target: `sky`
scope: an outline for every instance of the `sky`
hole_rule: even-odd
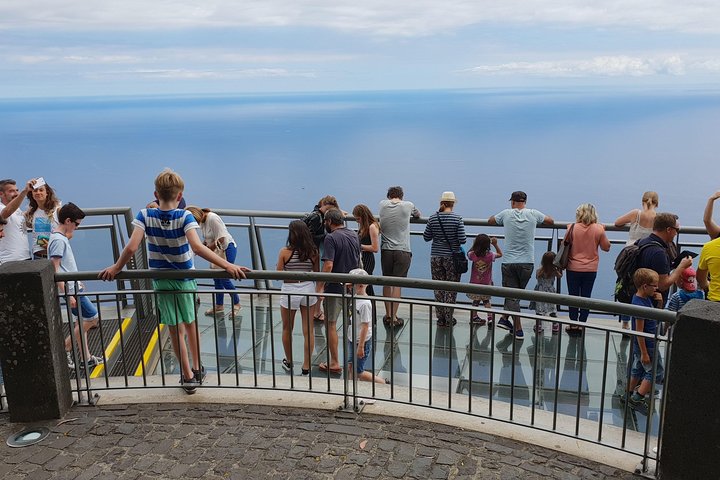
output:
[[[584,0],[247,0],[241,1],[135,0],[111,1],[49,0],[0,0],[0,98],[114,95],[285,92],[565,86],[590,86],[646,88],[656,86],[691,87],[716,85],[720,75],[720,3],[715,0],[605,0],[597,3]]]

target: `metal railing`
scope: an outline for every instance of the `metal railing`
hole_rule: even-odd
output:
[[[373,354],[365,368],[389,377],[390,385],[359,382],[355,376],[318,371],[319,362],[331,362],[325,339],[328,325],[318,325],[308,318],[306,328],[316,336],[309,376],[283,372],[281,346],[282,326],[277,301],[284,294],[274,290],[240,290],[244,307],[240,313],[208,318],[197,313],[194,319],[201,333],[198,348],[208,376],[202,388],[242,388],[313,392],[339,396],[344,408],[359,410],[367,399],[419,406],[505,422],[588,442],[636,455],[644,472],[657,457],[652,448],[658,445],[662,430],[663,399],[649,402],[647,413],[619,401],[627,382],[630,363],[633,357],[631,337],[653,339],[657,346],[653,360],[653,386],[661,350],[666,361],[670,358],[670,337],[622,330],[600,318],[581,325],[566,318],[541,317],[526,313],[520,314],[526,325],[540,321],[584,326],[581,337],[537,333],[527,337],[532,343],[528,348],[500,330],[479,327],[463,320],[453,327],[437,327],[433,319],[435,309],[443,304],[423,299],[400,299],[401,309],[407,320],[402,328],[384,327],[377,320],[385,298],[374,297]],[[178,388],[179,370],[171,350],[168,329],[156,321],[153,332],[135,331],[136,339],[124,337],[122,307],[118,296],[129,293],[149,298],[162,294],[145,288],[110,292],[83,292],[96,303],[118,295],[114,309],[101,311],[98,335],[105,366],[85,369],[75,351],[74,390],[79,401],[91,401],[98,391],[131,388]],[[590,309],[610,315],[620,314],[635,315],[672,326],[676,315],[671,312],[579,297],[498,287],[415,279],[370,276],[361,278],[363,283],[430,290],[435,289],[522,299]],[[247,274],[250,280],[264,282],[289,280],[355,283],[360,279],[353,275],[259,271]],[[188,278],[206,279],[226,277],[223,271],[211,270],[168,272],[142,270],[122,272],[117,280],[136,280],[156,278]],[[346,373],[348,361],[356,364],[356,351],[348,352],[345,346],[354,341],[354,330],[348,328],[349,310],[344,308],[338,323],[343,369]],[[111,364],[123,358],[126,346],[135,340],[145,349],[137,366],[124,363],[121,371],[111,375]],[[85,281],[97,278],[97,271],[55,275],[58,281]],[[508,311],[454,304],[460,312],[502,315]],[[203,304],[213,306],[216,289],[193,292]],[[352,290],[339,295],[351,307],[357,299]],[[109,341],[102,332],[111,325],[116,333]],[[70,331],[75,320],[68,316]],[[294,345],[303,343],[296,336]]]

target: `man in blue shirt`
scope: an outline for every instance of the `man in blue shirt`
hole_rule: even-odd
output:
[[[526,208],[527,194],[521,191],[516,191],[511,194],[511,208],[504,210],[488,219],[489,225],[499,225],[504,227],[505,242],[502,260],[502,287],[525,289],[531,277],[534,267],[534,242],[536,227],[541,224],[552,225],[555,221],[550,217],[537,210]],[[512,325],[504,315],[498,322],[498,327],[514,332],[516,339],[520,340],[524,338],[520,316],[514,315]],[[519,299],[505,298],[504,310],[520,312]]]

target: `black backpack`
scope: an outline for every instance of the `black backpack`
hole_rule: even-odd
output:
[[[622,303],[631,303],[632,298],[636,291],[633,280],[634,273],[639,268],[638,261],[643,250],[650,246],[657,246],[663,249],[666,247],[655,241],[651,241],[640,246],[639,240],[634,243],[623,248],[616,258],[614,269],[617,274],[617,278],[614,295],[615,300]]]
[[[312,211],[303,216],[301,220],[307,225],[313,237],[316,246],[319,246],[322,242],[326,234],[322,214],[317,210]]]

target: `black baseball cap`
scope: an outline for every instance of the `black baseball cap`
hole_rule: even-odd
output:
[[[511,193],[510,201],[521,202],[526,202],[527,200],[527,195],[525,192],[521,191],[515,191]]]

